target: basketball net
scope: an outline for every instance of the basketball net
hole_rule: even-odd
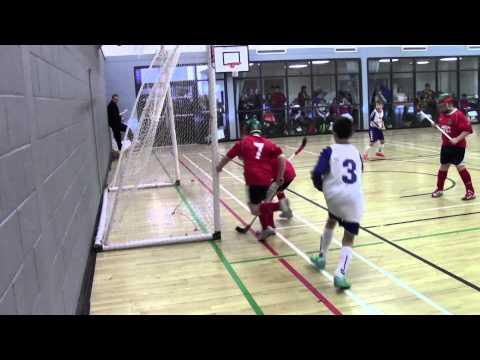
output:
[[[238,66],[242,63],[240,62],[231,62],[233,63],[225,64],[229,66],[232,71],[232,77],[238,77],[238,71],[236,71],[237,66]]]

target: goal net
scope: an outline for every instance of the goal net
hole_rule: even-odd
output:
[[[176,45],[167,50],[164,46],[154,57],[147,71],[149,80],[142,83],[132,110],[119,158],[113,165],[108,186],[104,192],[101,217],[95,244],[98,249],[109,250],[216,239],[220,237],[218,176],[213,166],[218,160],[217,119],[215,88],[215,70],[211,62],[210,47],[206,47],[206,58],[208,62],[208,93],[193,80],[175,81],[174,73],[181,70],[179,60],[182,54],[182,46]]]

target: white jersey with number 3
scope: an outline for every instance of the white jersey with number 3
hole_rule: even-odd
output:
[[[329,162],[330,171],[323,176],[323,192],[328,205],[329,211],[336,216],[346,221],[359,223],[363,215],[364,207],[362,184],[362,179],[363,165],[360,153],[354,145],[350,144],[334,144],[330,146],[331,150]]]

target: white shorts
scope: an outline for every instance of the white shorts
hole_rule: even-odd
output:
[[[335,196],[331,198],[326,200],[329,212],[345,221],[355,223],[360,223],[363,216],[364,208],[363,199],[358,197],[346,196]]]

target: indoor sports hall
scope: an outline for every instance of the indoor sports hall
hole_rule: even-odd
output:
[[[480,189],[479,89],[480,45],[375,46],[271,45],[86,45],[52,46],[0,46],[0,61],[9,71],[0,93],[0,314],[181,315],[467,315],[480,313],[480,199],[467,189]],[[275,232],[261,240],[263,220],[251,213],[252,193],[244,173],[248,159],[236,156],[218,172],[217,167],[237,143],[255,134],[276,145],[295,169],[296,177],[284,191],[292,216],[274,212]],[[348,288],[338,288],[336,281],[346,245],[342,243],[348,220],[334,228],[324,269],[315,264],[327,220],[336,210],[326,198],[328,174],[335,174],[340,122],[354,130],[349,142],[358,153],[358,166],[343,171],[338,179],[361,179],[363,214],[349,252]],[[322,175],[324,189],[318,190],[312,179],[327,147],[333,149],[327,173]],[[383,141],[371,137],[378,117]],[[281,200],[274,195],[263,197],[262,204]],[[456,147],[459,153],[446,154],[444,148]],[[451,164],[446,173],[440,164]]]

